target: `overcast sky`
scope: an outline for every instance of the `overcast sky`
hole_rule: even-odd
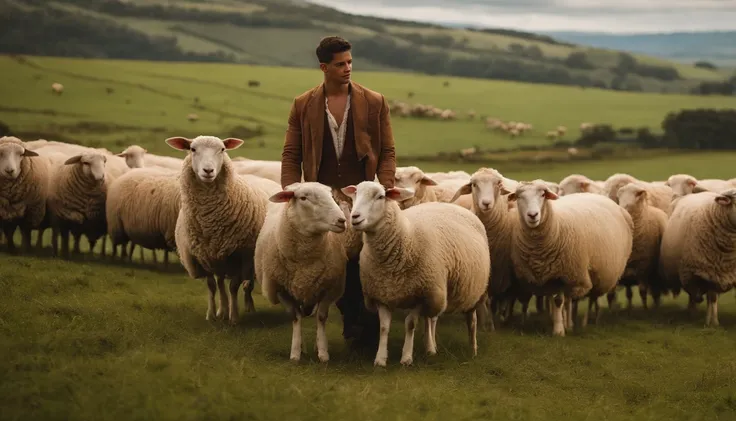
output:
[[[620,33],[725,30],[736,30],[736,0],[307,0],[313,3],[322,4],[353,13],[443,23],[458,23],[477,26],[498,27],[535,31],[575,31]]]

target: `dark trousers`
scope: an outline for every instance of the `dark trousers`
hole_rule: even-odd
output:
[[[360,279],[359,264],[357,257],[348,261],[346,271],[346,280],[345,291],[342,297],[337,301],[336,305],[342,314],[343,326],[343,338],[356,348],[368,348],[372,350],[376,348],[378,344],[379,332],[380,325],[377,313],[368,311],[365,306]]]

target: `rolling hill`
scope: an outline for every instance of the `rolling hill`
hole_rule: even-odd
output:
[[[727,71],[707,68],[641,55],[574,45],[542,35],[506,30],[449,28],[435,25],[352,15],[302,1],[230,0],[195,1],[191,0],[131,0],[124,2],[116,0],[0,0],[0,53],[106,58],[183,61],[211,61],[280,66],[315,67],[314,49],[319,39],[325,35],[340,34],[353,42],[361,70],[409,71],[430,74],[581,86],[619,90],[676,93],[689,93],[703,81],[721,81],[731,76]]]

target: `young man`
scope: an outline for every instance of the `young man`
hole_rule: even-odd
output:
[[[376,178],[386,189],[394,186],[396,166],[394,144],[387,101],[384,96],[351,81],[352,61],[351,44],[343,38],[333,36],[323,38],[315,51],[325,78],[322,83],[295,98],[291,109],[283,148],[281,182],[283,188],[301,180],[303,171],[304,182],[316,181],[332,187],[337,197],[341,197],[340,188]],[[348,261],[345,294],[336,304],[343,317],[343,336],[357,345],[377,346],[379,328],[378,315],[365,310],[359,275],[358,263],[356,259]]]

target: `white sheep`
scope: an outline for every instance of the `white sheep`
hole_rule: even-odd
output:
[[[62,94],[64,90],[64,86],[61,83],[55,82],[51,84],[52,93],[56,95],[60,95]]]
[[[502,195],[501,191],[505,188],[504,183],[505,178],[496,170],[491,168],[480,168],[471,177],[468,183],[459,188],[452,199],[454,201],[463,195],[471,195],[472,210],[484,226],[489,246],[491,261],[491,269],[489,286],[488,290],[490,299],[494,302],[507,299],[507,291],[511,290],[513,279],[513,271],[511,259],[511,248],[513,244],[514,225],[519,223],[516,213],[508,209],[507,197]],[[494,330],[493,315],[484,321],[485,314],[483,310],[480,325]]]
[[[103,238],[101,254],[105,253],[106,216],[105,212],[107,189],[113,178],[106,166],[108,156],[96,152],[76,155],[68,159],[63,163],[55,162],[50,173],[50,183],[48,205],[50,213],[50,221],[52,229],[52,243],[54,251],[58,255],[58,238],[61,237],[62,253],[64,258],[69,258],[69,233],[74,237],[74,253],[80,253],[80,239],[83,234],[87,236],[92,252],[98,239]]]
[[[7,136],[0,138],[0,225],[5,235],[8,247],[11,252],[16,252],[13,236],[16,228],[20,227],[22,235],[22,246],[27,252],[31,247],[31,231],[39,228],[46,218],[50,164],[48,160],[38,156],[36,152],[26,149],[24,143],[16,137]],[[39,232],[39,245],[41,236]]]
[[[113,247],[112,256],[116,257],[118,245],[123,245],[121,256],[125,256],[127,243],[154,250],[159,249],[164,250],[164,264],[168,266],[168,252],[176,250],[175,235],[176,223],[180,208],[179,176],[180,172],[156,167],[150,168],[135,168],[113,182],[108,188],[106,206],[107,231]],[[131,247],[131,260],[133,247]]]
[[[125,159],[126,165],[130,168],[157,167],[165,168],[180,171],[183,161],[182,159],[168,156],[157,155],[148,153],[147,149],[137,145],[131,145],[122,152],[115,155],[124,159]]]
[[[437,182],[425,174],[422,170],[415,166],[408,166],[406,167],[397,167],[395,174],[395,187],[413,190],[413,195],[409,196],[404,200],[397,202],[402,210],[421,203],[434,202],[438,200],[434,190],[427,187],[436,186]]]
[[[281,161],[256,160],[242,159],[235,160],[234,158],[233,164],[239,174],[253,174],[273,181],[280,184],[281,182]]]
[[[207,319],[224,316],[227,311],[230,324],[236,324],[238,317],[237,296],[240,285],[246,280],[244,291],[244,304],[246,313],[255,310],[251,294],[255,283],[253,273],[255,244],[265,218],[269,195],[259,188],[252,186],[236,174],[226,151],[240,147],[245,142],[236,138],[221,139],[213,136],[199,136],[193,139],[174,137],[166,139],[166,143],[173,148],[182,151],[189,151],[184,159],[179,179],[180,183],[181,205],[175,231],[175,241],[180,260],[190,276],[195,279],[206,277],[209,291]],[[220,308],[214,313],[214,297],[217,286],[220,294]],[[225,302],[225,277],[230,279],[228,300]]]
[[[270,197],[271,204],[256,243],[255,252],[255,272],[264,296],[273,304],[282,304],[292,316],[292,336],[290,360],[299,361],[302,350],[301,319],[312,314],[315,307],[317,316],[317,349],[319,361],[325,362],[329,360],[328,347],[325,327],[330,306],[342,296],[345,286],[347,255],[339,234],[345,232],[345,213],[334,200],[330,187],[314,182],[292,184]]]
[[[512,257],[515,273],[521,284],[537,295],[553,296],[551,306],[554,335],[565,336],[565,330],[573,327],[572,301],[588,296],[590,300],[588,310],[582,322],[585,326],[594,303],[598,312],[597,299],[613,289],[623,274],[632,249],[633,223],[629,213],[602,195],[582,193],[559,197],[541,180],[520,183],[515,192],[510,193],[508,199],[516,202],[520,223],[515,233]],[[566,305],[567,320],[563,323],[562,305]]]
[[[379,344],[374,365],[385,366],[388,355],[387,344],[392,311],[397,308],[409,308],[410,312],[405,321],[406,333],[401,363],[407,365],[412,364],[414,335],[419,316],[425,317],[425,343],[429,354],[436,354],[436,325],[439,314],[458,312],[465,313],[473,356],[477,355],[476,329],[477,325],[476,307],[484,302],[490,273],[490,253],[483,223],[471,212],[459,206],[445,203],[424,203],[401,211],[397,202],[410,198],[414,191],[401,188],[384,189],[378,182],[364,181],[356,186],[352,185],[341,190],[353,200],[351,218],[352,228],[363,232],[363,247],[360,254],[360,274],[366,307],[370,310],[378,312],[380,323]]]
[[[719,193],[705,192],[679,197],[668,222],[662,240],[660,255],[660,272],[668,283],[674,285],[680,284],[690,297],[689,308],[693,312],[699,295],[706,294],[707,298],[706,326],[718,326],[717,303],[718,295],[731,289],[736,285],[736,189],[733,188]]]
[[[560,181],[559,186],[560,190],[558,194],[561,196],[583,192],[602,194],[604,190],[598,186],[596,182],[585,176],[580,174],[571,174]]]
[[[632,251],[627,266],[626,273],[619,283],[625,286],[628,303],[628,309],[631,309],[633,293],[631,288],[634,284],[638,285],[639,292],[643,307],[647,309],[647,293],[650,289],[655,306],[659,307],[661,294],[666,291],[658,277],[658,265],[661,241],[668,219],[667,214],[660,209],[649,205],[647,198],[648,192],[646,187],[640,183],[631,183],[619,189],[617,194],[619,203],[631,216],[634,226]]]
[[[705,191],[719,192],[730,189],[734,187],[728,180],[708,179],[699,180],[692,176],[687,174],[676,174],[669,177],[665,184],[671,188],[674,196],[683,196],[689,194],[697,193]]]

